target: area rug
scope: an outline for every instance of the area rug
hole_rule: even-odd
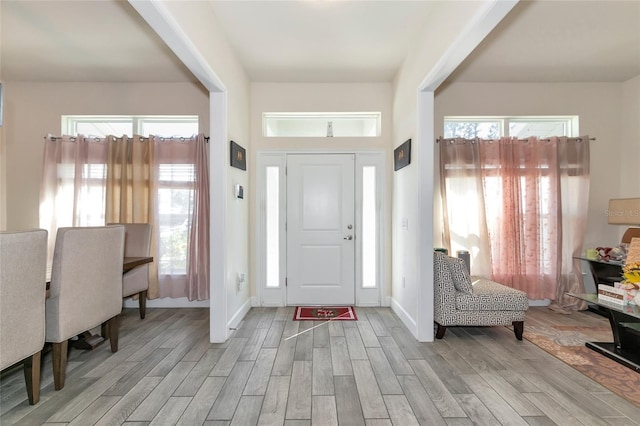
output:
[[[297,306],[295,310],[293,320],[299,321],[308,320],[357,320],[357,316],[353,307],[317,307]]]
[[[612,342],[613,338],[610,327],[551,326],[537,327],[525,327],[523,337],[529,341],[592,379],[613,392],[634,404],[640,406],[640,374],[616,362],[585,346],[586,341]]]

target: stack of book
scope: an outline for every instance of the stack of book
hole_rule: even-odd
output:
[[[626,290],[612,286],[604,284],[598,284],[598,299],[605,302],[623,305],[627,303],[625,296],[626,294]]]

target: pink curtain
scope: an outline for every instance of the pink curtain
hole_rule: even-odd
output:
[[[193,137],[126,137],[87,138],[83,136],[46,137],[41,193],[40,216],[41,226],[49,231],[51,254],[57,228],[64,226],[79,226],[102,225],[111,222],[147,222],[153,224],[152,251],[154,259],[150,276],[149,298],[186,297],[190,300],[205,300],[209,298],[209,181],[205,137],[201,134]],[[183,246],[181,240],[172,238],[172,231],[184,234],[188,235]],[[169,237],[160,239],[163,232]]]
[[[477,228],[486,231],[489,256],[475,260],[490,262],[487,266],[495,281],[527,292],[530,299],[551,299],[563,309],[578,309],[584,306],[563,294],[567,291],[579,291],[582,287],[579,265],[573,262],[573,256],[580,253],[586,218],[586,209],[580,209],[575,206],[585,205],[588,196],[589,158],[588,136],[578,138],[553,137],[546,139],[530,138],[523,140],[504,138],[496,140],[468,140],[458,139],[442,141],[440,148],[442,193],[445,216],[445,240],[451,244],[451,229],[465,229],[459,222],[464,222],[469,213],[459,214],[465,207],[460,197],[451,181],[463,180],[469,188],[474,186],[479,189],[470,197],[481,210],[469,220],[480,222]],[[459,223],[451,223],[452,215]]]
[[[189,239],[189,255],[187,275],[188,300],[208,300],[210,295],[209,274],[209,246],[209,238],[210,232],[209,221],[210,215],[209,192],[209,176],[206,147],[203,135],[198,135],[195,145],[194,161],[195,167],[195,192],[192,221]]]
[[[104,224],[106,169],[108,154],[108,138],[85,137],[84,135],[55,137],[48,134],[45,138],[39,214],[41,228],[48,230],[48,262],[51,264],[57,229],[61,227],[82,226],[99,226]]]

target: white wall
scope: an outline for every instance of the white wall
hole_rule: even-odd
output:
[[[419,276],[420,232],[432,225],[432,212],[419,212],[418,194],[425,182],[419,182],[420,176],[433,175],[434,163],[418,164],[416,160],[421,150],[433,150],[434,146],[422,146],[417,138],[418,116],[418,91],[422,82],[429,73],[438,66],[439,60],[460,34],[460,30],[473,20],[477,12],[485,7],[487,2],[434,2],[433,12],[422,36],[414,45],[394,80],[393,113],[393,128],[392,147],[396,147],[409,138],[412,138],[412,164],[393,173],[392,253],[392,307],[411,331],[416,335],[418,312],[433,308],[419,305],[419,288],[427,296],[428,304],[433,304],[433,287],[432,274],[426,273],[428,282],[419,282]],[[403,220],[408,224],[408,229],[402,229]],[[430,265],[423,265],[428,273]],[[432,179],[428,179],[428,186],[432,185]]]
[[[5,88],[5,118],[3,128],[3,158],[6,162],[6,229],[26,229],[39,227],[39,197],[44,147],[44,136],[49,133],[56,135],[61,134],[61,115],[106,115],[168,115],[175,114],[199,116],[200,130],[206,133],[209,126],[209,116],[208,95],[199,84],[191,83],[138,83],[134,84],[114,83],[40,83],[3,81]]]
[[[621,130],[620,151],[618,167],[620,183],[619,192],[611,194],[612,198],[631,198],[640,197],[640,177],[638,160],[640,159],[640,74],[634,78],[622,84],[621,115]],[[619,227],[623,229],[627,227]]]
[[[638,182],[635,161],[639,157],[638,104],[638,90],[640,78],[623,84],[615,83],[452,83],[438,91],[436,97],[436,131],[439,136],[443,135],[443,120],[446,115],[579,115],[579,135],[588,135],[598,140],[590,142],[591,165],[591,180],[588,210],[588,219],[584,245],[588,247],[603,245],[617,245],[620,240],[622,227],[607,224],[606,213],[609,198],[639,196]],[[623,174],[626,180],[622,184]]]
[[[220,26],[209,2],[188,2],[162,1],[162,6],[175,21],[175,35],[189,39],[191,54],[201,60],[209,75],[198,76],[206,79],[214,75],[223,83],[226,102],[224,110],[211,111],[212,117],[211,122],[221,122],[226,123],[227,132],[226,139],[215,143],[223,143],[226,168],[218,177],[226,181],[226,191],[220,199],[211,199],[212,209],[215,203],[225,202],[224,224],[217,224],[225,227],[224,262],[225,275],[224,290],[226,294],[226,303],[225,307],[227,322],[230,327],[235,327],[250,308],[250,296],[248,286],[237,292],[236,282],[237,272],[249,272],[249,240],[248,203],[235,200],[233,186],[237,184],[248,186],[249,170],[243,171],[229,166],[229,141],[234,140],[250,152],[250,130],[249,121],[250,87],[247,74],[236,56]],[[218,271],[212,270],[212,276]],[[217,129],[210,129],[213,134]],[[214,281],[213,290],[217,287]]]
[[[387,152],[388,170],[392,167],[391,143],[392,125],[391,102],[391,83],[251,83],[251,149],[248,159],[251,165],[251,170],[255,170],[256,152],[261,151],[277,150],[284,151],[324,150],[331,151],[358,150],[383,150]],[[267,112],[379,112],[382,118],[380,137],[357,138],[289,138],[263,137],[262,132],[262,113]],[[249,190],[251,233],[250,245],[255,248],[256,214],[255,197],[256,175],[252,174]],[[390,296],[390,273],[381,280],[384,286],[383,291],[384,296]],[[390,247],[386,247],[385,260],[385,270],[390,271]],[[251,276],[256,277],[256,259],[251,260]],[[390,204],[384,216],[390,218]],[[390,179],[387,181],[387,193],[390,193]],[[390,235],[386,235],[384,240],[389,241]],[[255,281],[252,285],[255,294]]]

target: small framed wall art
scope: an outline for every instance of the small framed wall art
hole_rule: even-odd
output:
[[[410,164],[411,152],[411,139],[409,139],[403,143],[394,150],[394,172]]]
[[[230,141],[230,165],[233,167],[238,168],[242,170],[246,170],[246,153],[245,149],[233,141]]]

